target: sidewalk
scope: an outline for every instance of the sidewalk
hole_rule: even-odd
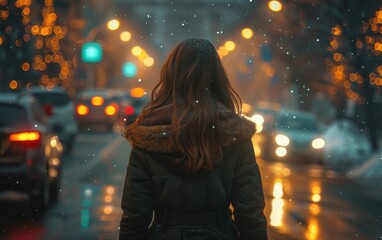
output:
[[[375,153],[367,160],[362,164],[353,168],[347,172],[346,176],[354,180],[358,183],[366,187],[365,191],[369,193],[374,196],[382,199],[382,150],[379,150],[379,152]]]

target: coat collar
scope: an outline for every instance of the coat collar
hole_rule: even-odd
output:
[[[124,134],[127,139],[132,146],[149,151],[167,153],[176,152],[177,150],[170,142],[168,137],[171,129],[171,118],[173,109],[171,105],[167,105],[155,110],[140,123],[138,120],[126,127]],[[245,139],[251,139],[251,138],[255,132],[255,125],[254,123],[227,110],[223,110],[219,111],[219,118],[218,133],[224,147]]]

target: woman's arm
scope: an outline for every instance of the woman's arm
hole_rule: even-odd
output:
[[[148,229],[152,219],[153,209],[153,205],[152,180],[144,168],[143,162],[144,160],[140,151],[134,148],[131,151],[124,187],[121,205],[123,212],[120,224],[119,240],[129,239],[130,240],[143,240],[147,239]]]
[[[246,140],[243,144],[237,161],[233,186],[232,204],[234,208],[234,217],[242,240],[267,240],[267,221],[263,212],[265,206],[264,197],[260,173],[256,160],[251,140]]]

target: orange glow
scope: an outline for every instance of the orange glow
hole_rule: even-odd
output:
[[[87,115],[89,112],[89,108],[87,106],[80,104],[82,105],[78,105],[77,108],[77,113],[82,116],[85,115]]]
[[[106,206],[104,209],[104,214],[109,215],[113,212],[113,207],[111,206]]]
[[[115,188],[112,186],[108,186],[106,189],[106,193],[110,195],[114,194],[115,192]]]
[[[18,82],[15,80],[11,80],[9,84],[9,87],[14,90],[17,89],[18,85]]]
[[[117,112],[117,107],[114,105],[110,105],[106,107],[104,111],[106,115],[111,116],[116,114]]]
[[[35,141],[40,139],[40,133],[38,132],[23,132],[21,133],[15,133],[10,135],[9,138],[10,141]]]
[[[356,44],[357,48],[362,48],[363,46],[363,45],[362,41],[358,40],[357,40]]]
[[[342,54],[338,53],[334,53],[333,57],[335,61],[339,62],[344,60],[344,58]]]
[[[91,99],[91,101],[92,105],[97,106],[99,106],[103,104],[104,102],[104,101],[103,97],[99,96],[93,96]]]
[[[107,195],[104,197],[104,201],[107,203],[111,203],[112,201],[112,196],[111,195]]]
[[[241,34],[243,38],[248,39],[252,38],[253,34],[253,30],[249,28],[244,28],[243,30],[242,28]]]
[[[333,49],[337,49],[339,46],[339,42],[337,40],[334,40],[330,41],[330,44]]]
[[[143,88],[132,88],[130,92],[131,96],[134,97],[139,98],[143,96],[144,96],[145,92]]]
[[[28,71],[30,68],[30,64],[28,63],[24,63],[22,66],[22,70],[24,71]]]
[[[25,15],[29,15],[30,13],[30,9],[31,8],[27,7],[25,8],[24,8],[22,12],[24,16]]]
[[[236,48],[236,44],[232,41],[229,41],[225,42],[224,46],[228,51],[232,51]]]
[[[351,86],[351,82],[349,81],[345,81],[344,83],[344,87],[347,89],[349,89]]]
[[[154,63],[154,59],[152,57],[148,57],[144,59],[144,65],[148,67],[151,67]]]
[[[350,81],[354,81],[352,82],[356,81],[356,80],[358,76],[356,73],[350,73],[349,77]]]
[[[121,33],[120,36],[121,41],[126,42],[128,42],[131,38],[131,33],[127,31],[125,31]]]
[[[107,22],[107,27],[108,29],[113,31],[118,29],[120,25],[120,23],[117,19],[113,19]]]
[[[332,28],[332,34],[335,36],[340,36],[342,33],[342,31],[340,27],[338,26],[336,26]]]
[[[134,56],[138,56],[142,54],[143,50],[142,48],[138,46],[134,46],[131,50],[131,51]]]
[[[272,11],[277,12],[281,11],[282,10],[282,6],[281,2],[280,2],[276,0],[271,0],[273,1],[269,1],[268,6]]]

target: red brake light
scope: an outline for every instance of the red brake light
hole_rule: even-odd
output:
[[[53,106],[49,104],[47,104],[43,106],[45,112],[47,116],[50,116],[48,117],[52,116],[53,112]]]
[[[25,147],[36,148],[40,146],[40,142],[41,136],[39,132],[21,132],[19,133],[14,133],[9,135],[9,139],[10,141],[15,143],[20,144]]]
[[[128,107],[125,107],[125,114],[128,115],[132,115],[133,114],[135,110],[134,107],[130,106],[126,106]]]

